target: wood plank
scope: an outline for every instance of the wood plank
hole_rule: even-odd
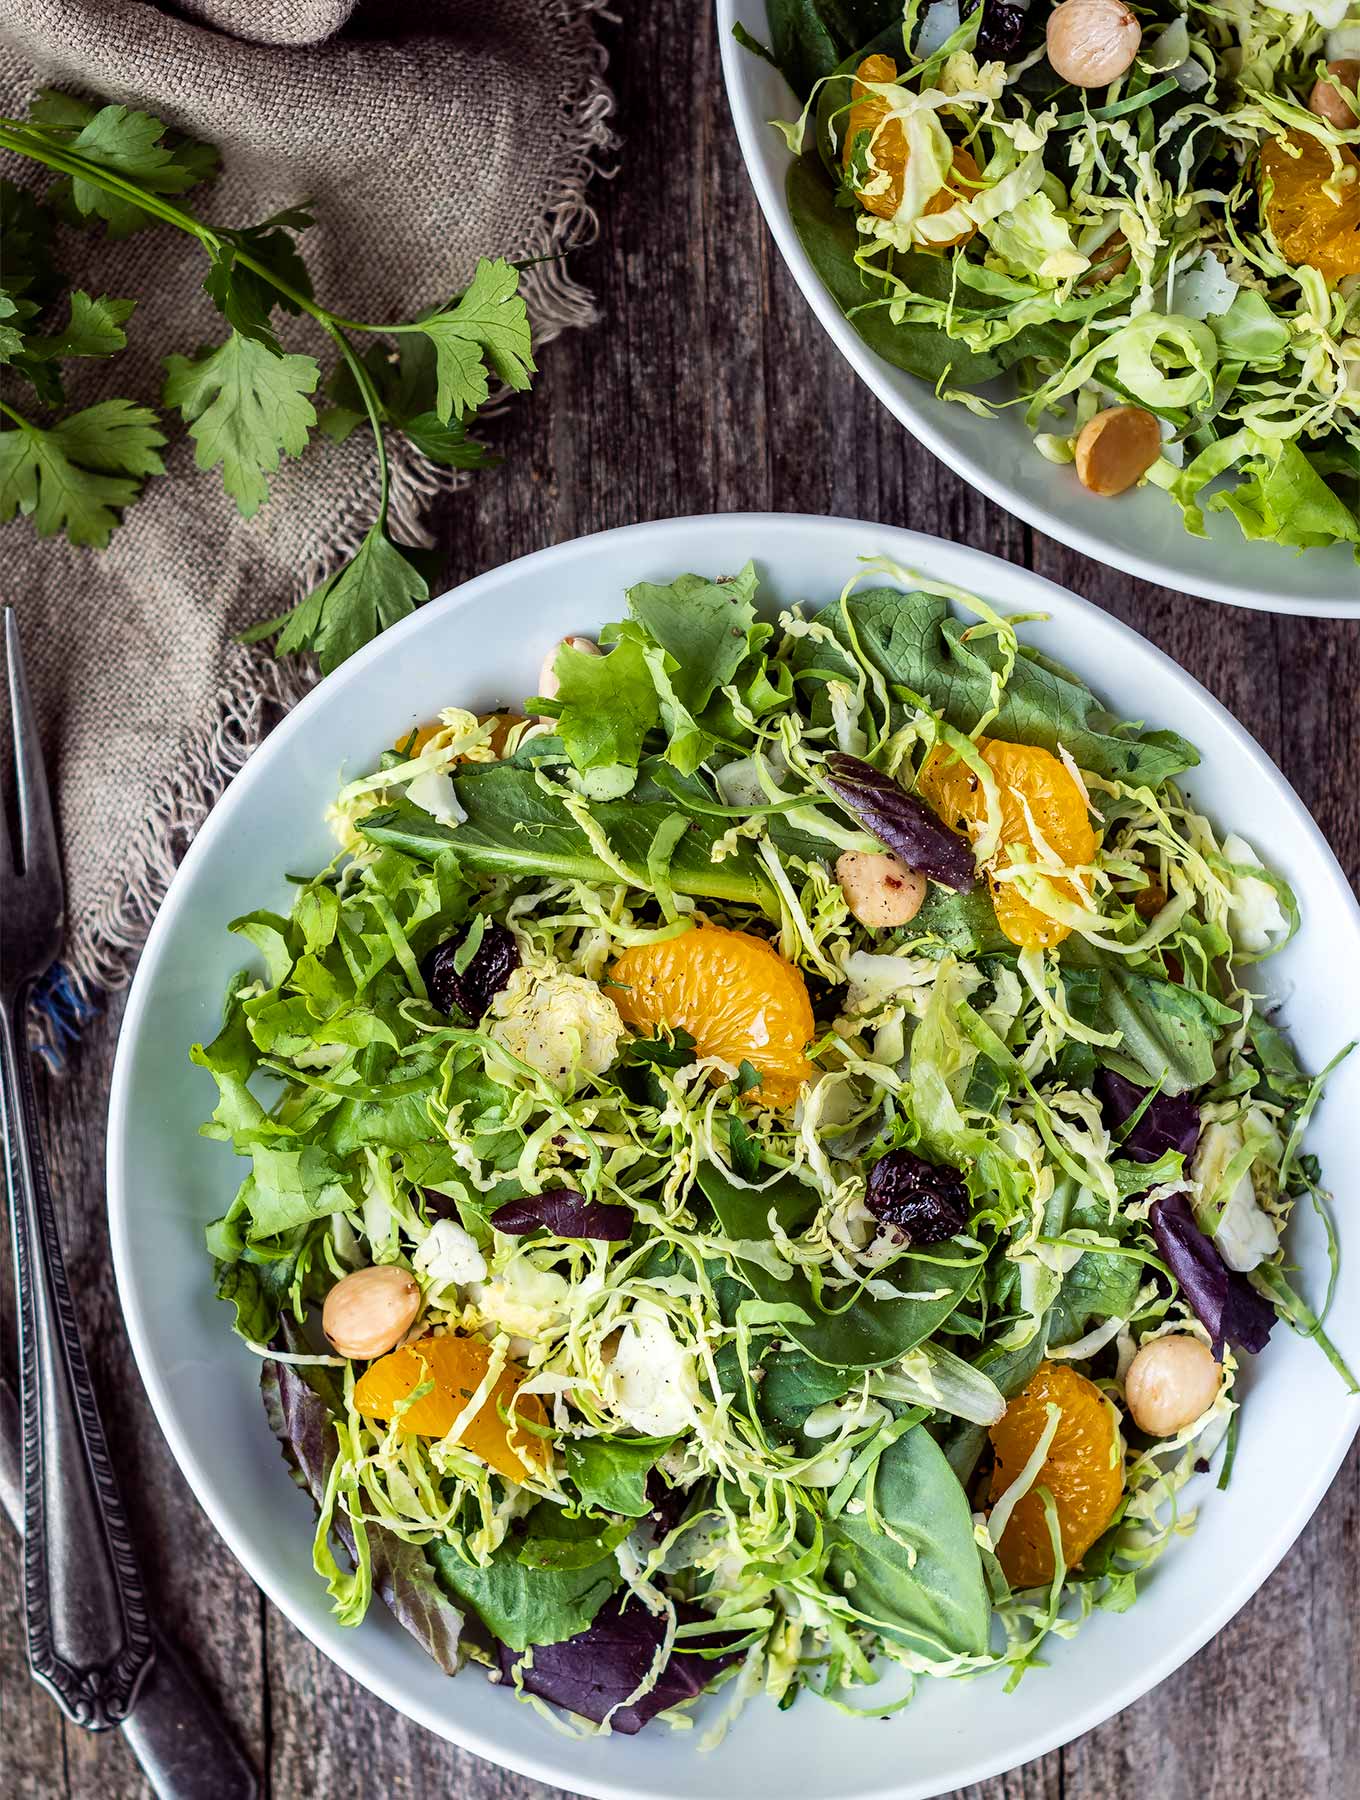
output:
[[[264,1701],[258,1592],[195,1503],[151,1412],[124,1333],[110,1260],[103,1196],[104,1113],[122,1000],[118,996],[92,1026],[65,1079],[40,1079],[39,1101],[68,1269],[91,1372],[154,1615],[171,1632],[220,1704],[243,1744],[258,1756],[262,1744]],[[14,1789],[20,1796],[150,1796],[119,1733],[92,1736],[64,1724],[53,1702],[26,1679],[18,1580],[3,1579],[0,1594],[0,1730],[6,1762],[14,1754]],[[0,1279],[0,1315],[14,1319],[11,1259],[5,1254]],[[16,1540],[0,1525],[6,1575],[18,1567]],[[13,1330],[4,1333],[4,1371],[12,1378]],[[0,1792],[10,1793],[10,1770],[0,1764]]]

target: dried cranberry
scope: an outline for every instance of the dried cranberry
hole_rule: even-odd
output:
[[[457,955],[467,936],[466,928],[438,945],[425,959],[421,969],[432,1004],[448,1016],[458,1012],[473,1020],[480,1019],[521,963],[514,935],[505,927],[487,922],[474,955],[460,974],[455,967]]]
[[[690,1495],[685,1489],[671,1485],[657,1468],[653,1468],[648,1473],[645,1491],[651,1510],[648,1515],[658,1535],[664,1536],[681,1524],[689,1505]]]
[[[949,1165],[935,1165],[903,1148],[883,1155],[870,1171],[865,1202],[871,1214],[914,1244],[927,1245],[944,1241],[963,1231],[968,1220],[969,1200],[966,1186],[958,1171]]]
[[[1027,22],[1027,8],[997,0],[981,0],[981,16],[973,53],[979,62],[991,60],[1013,61],[1019,56]]]

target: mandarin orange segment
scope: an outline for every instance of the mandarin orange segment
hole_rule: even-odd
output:
[[[767,943],[751,934],[705,925],[672,939],[625,950],[611,970],[609,991],[624,1021],[635,1030],[653,1031],[662,1026],[685,1029],[695,1040],[696,1056],[717,1057],[735,1066],[747,1059],[761,1076],[760,1097],[768,1106],[789,1107],[814,1070],[803,1053],[815,1030],[812,1007],[802,975]]]
[[[494,722],[494,727],[490,740],[490,748],[497,759],[504,757],[508,735],[513,727],[523,722],[522,716],[511,712],[497,712],[479,715],[479,723]]]
[[[1009,846],[1024,847],[1035,860],[1044,860],[1031,832],[1030,820],[1049,848],[1067,865],[1088,864],[1096,854],[1097,840],[1080,787],[1060,759],[1041,748],[980,738],[976,745],[998,782],[1001,809],[1001,848],[996,862],[1001,868],[1010,865]],[[986,805],[981,783],[964,761],[941,744],[926,759],[919,785],[920,793],[952,829],[963,830],[975,841],[986,826]],[[1014,882],[998,881],[990,868],[988,877],[999,926],[1008,939],[1022,948],[1051,947],[1067,937],[1071,928],[1053,920],[1027,901]],[[1078,904],[1083,898],[1070,880],[1054,879],[1053,887],[1064,898]]]
[[[877,132],[871,147],[875,167],[890,174],[889,186],[880,192],[855,191],[864,209],[884,219],[894,216],[902,200],[909,151],[901,122],[888,116],[891,108],[885,97],[866,87],[865,82],[894,82],[897,72],[894,58],[877,54],[862,59],[852,89],[852,102],[848,112],[842,156],[843,165],[848,171],[854,159],[856,145],[862,132]],[[967,198],[980,185],[980,169],[967,149],[956,148],[953,158],[953,179]],[[927,216],[947,211],[959,196],[946,185],[934,194],[923,209]],[[947,248],[967,242],[977,228],[970,223],[965,231],[935,247]]]
[[[522,722],[521,716],[507,712],[496,712],[478,715],[478,723],[483,724],[494,721],[494,728],[489,743],[494,756],[499,759],[504,755],[507,736],[514,725]],[[418,756],[443,727],[438,719],[417,728],[409,755]],[[399,750],[404,748],[406,739],[402,737],[393,747]]]
[[[480,1339],[456,1335],[429,1336],[393,1351],[373,1363],[355,1385],[354,1406],[363,1417],[387,1422],[421,1383],[432,1380],[432,1390],[415,1400],[397,1421],[397,1435],[436,1438],[446,1436],[488,1372],[491,1348]],[[497,1409],[508,1411],[526,1372],[507,1362],[482,1406],[456,1440],[507,1478],[522,1482],[528,1472],[519,1451],[532,1467],[545,1468],[551,1456],[545,1440],[507,1424]],[[536,1428],[548,1423],[542,1401],[535,1395],[527,1395],[518,1403],[516,1414]]]
[[[989,1434],[995,1458],[989,1497],[995,1504],[1022,1471],[1048,1424],[1047,1403],[1061,1407],[1061,1419],[1036,1482],[1015,1506],[996,1551],[1011,1586],[1022,1589],[1051,1582],[1055,1571],[1053,1547],[1038,1486],[1046,1487],[1055,1502],[1065,1563],[1073,1569],[1109,1525],[1124,1490],[1123,1449],[1115,1416],[1096,1385],[1068,1365],[1045,1361]]]
[[[1340,181],[1335,177],[1331,157],[1323,145],[1308,133],[1295,132],[1267,140],[1261,151],[1262,184],[1270,187],[1265,213],[1282,255],[1292,264],[1314,266],[1328,282],[1339,282],[1344,276],[1360,274],[1360,159],[1350,147],[1340,147],[1343,169]],[[1323,187],[1330,182],[1344,195],[1339,204]]]

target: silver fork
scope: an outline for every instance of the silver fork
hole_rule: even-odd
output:
[[[101,1730],[125,1719],[154,1657],[145,1601],[78,1332],[38,1130],[25,1018],[33,985],[55,962],[63,941],[64,893],[55,825],[21,658],[17,622],[12,608],[3,608],[20,830],[20,857],[16,861],[4,808],[0,804],[0,876],[4,901],[0,924],[0,1095],[17,1284],[24,1454],[26,1630],[31,1671],[74,1722]]]

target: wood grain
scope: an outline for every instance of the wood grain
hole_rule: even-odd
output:
[[[607,28],[624,141],[618,178],[597,188],[601,239],[578,263],[600,297],[603,324],[546,347],[533,398],[516,403],[495,431],[506,466],[451,502],[438,522],[451,584],[542,545],[638,519],[738,508],[840,513],[933,531],[1036,569],[1132,623],[1214,691],[1286,772],[1354,880],[1360,865],[1360,821],[1352,779],[1360,733],[1360,625],[1248,614],[1149,588],[1078,557],[1009,518],[913,443],[840,362],[781,267],[759,219],[723,105],[714,29],[704,7],[662,0]],[[195,1506],[150,1415],[119,1319],[102,1210],[103,1111],[120,1007],[116,999],[92,1027],[66,1079],[43,1087],[46,1134],[89,1355],[158,1617],[196,1661],[278,1800],[434,1800],[548,1800],[553,1791],[497,1770],[414,1728],[332,1667],[256,1592]],[[1353,1453],[1300,1542],[1257,1596],[1199,1657],[1120,1717],[1023,1770],[967,1790],[970,1800],[1351,1800],[1360,1759],[1360,1612],[1352,1604],[1360,1523],[1360,1456]],[[0,1792],[17,1800],[143,1800],[148,1793],[118,1735],[93,1740],[69,1729],[25,1676],[14,1539],[0,1529]],[[0,1278],[4,1318],[14,1318],[8,1266]],[[1134,1614],[1128,1653],[1141,1653]]]

